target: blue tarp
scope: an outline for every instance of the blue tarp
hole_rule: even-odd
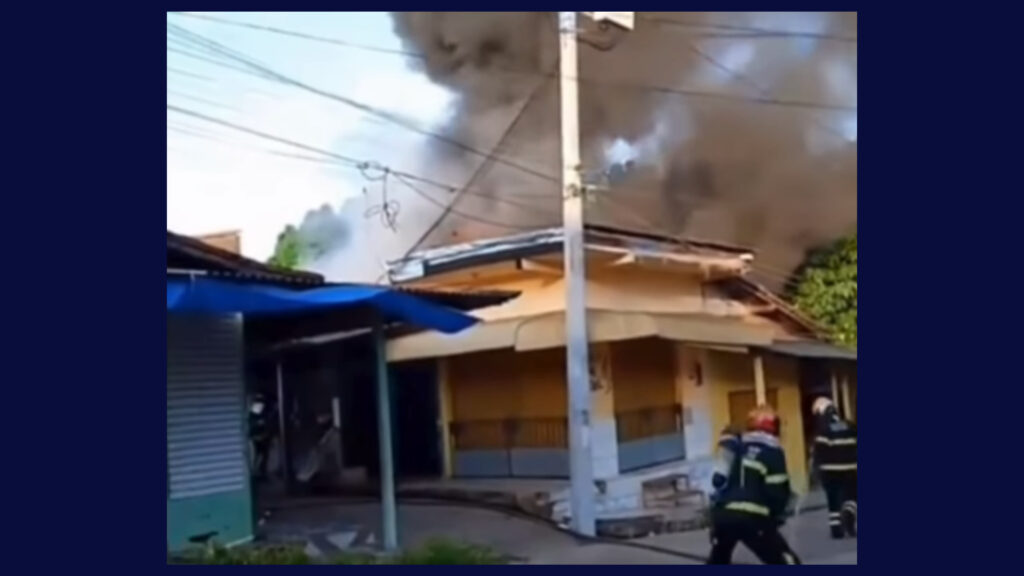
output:
[[[375,308],[386,318],[448,333],[458,332],[476,323],[476,318],[407,293],[383,287],[361,286],[331,286],[299,290],[256,284],[239,284],[206,278],[194,278],[167,279],[167,310],[177,312],[212,313],[274,314],[367,306]]]

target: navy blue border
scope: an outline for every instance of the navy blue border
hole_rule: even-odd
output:
[[[98,564],[141,567],[166,563],[165,516],[165,392],[164,314],[159,307],[165,214],[165,166],[163,41],[158,36],[165,14],[130,4],[128,10],[95,6],[83,11],[53,6],[33,14],[11,11],[5,39],[10,55],[5,93],[8,142],[5,233],[12,250],[5,275],[4,325],[9,343],[3,417],[8,525],[10,565],[24,562],[74,570]]]
[[[164,563],[165,397],[164,317],[159,307],[165,214],[164,43],[158,36],[165,12],[133,3],[8,16],[7,149],[6,223],[7,253],[5,325],[10,342],[5,369],[6,519],[17,535],[8,541],[8,558],[77,569],[91,564],[131,569]],[[977,513],[1009,511],[1016,491],[1008,466],[1014,459],[1013,423],[1021,403],[1013,281],[1020,213],[1004,204],[1019,194],[1019,133],[1012,81],[1017,31],[1001,30],[1003,18],[991,12],[926,10],[890,3],[860,15],[860,85],[861,209],[866,227],[858,242],[865,253],[866,285],[862,297],[859,382],[866,384],[859,396],[865,563],[955,566],[959,551],[976,552],[975,563],[1008,557],[1014,549],[995,548],[1001,529]],[[271,9],[272,3],[248,2],[245,9]]]

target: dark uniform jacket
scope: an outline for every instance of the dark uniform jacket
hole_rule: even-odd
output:
[[[819,424],[814,446],[814,458],[819,470],[824,473],[847,472],[855,472],[857,468],[857,437],[855,425],[840,419],[834,419],[826,420]]]
[[[712,486],[714,490],[714,497],[717,501],[718,495],[724,490],[733,472],[734,467],[742,451],[742,445],[740,435],[731,429],[727,429],[722,432],[718,442],[712,476]]]
[[[249,418],[249,431],[251,440],[257,443],[266,442],[269,440],[269,429],[266,415],[267,411],[265,408],[261,414],[255,414],[250,411]]]
[[[743,435],[740,441],[740,455],[732,470],[728,483],[721,492],[718,501],[719,507],[725,510],[750,515],[755,518],[767,521],[781,522],[785,518],[791,494],[791,488],[784,453],[777,437],[763,432],[751,432]]]

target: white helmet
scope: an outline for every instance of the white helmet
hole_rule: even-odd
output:
[[[814,402],[812,408],[812,413],[816,416],[821,416],[826,414],[830,408],[834,409],[834,405],[831,399],[824,397],[819,397]]]

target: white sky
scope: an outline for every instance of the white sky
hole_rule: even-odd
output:
[[[272,151],[315,155],[168,110],[167,195],[168,229],[187,235],[237,229],[242,231],[242,250],[248,256],[262,260],[271,255],[278,233],[288,224],[299,224],[306,212],[327,203],[336,208],[369,185],[358,173],[342,167],[276,155]],[[424,136],[305,90],[225,68],[178,52],[203,53],[168,35],[168,104],[352,157],[416,173],[424,173],[419,161]],[[171,14],[167,21],[232,48],[308,85],[401,115],[426,129],[441,127],[452,111],[454,96],[409,67],[405,56],[339,46]],[[397,50],[402,48],[386,12],[354,13],[226,13],[214,15],[231,20],[292,30],[353,43]],[[845,143],[834,138],[837,131],[849,141],[857,141],[857,112],[821,115],[820,121],[833,127],[831,135],[820,130],[807,134],[809,148],[820,152]],[[856,68],[825,61],[821,70],[834,99],[856,94]],[[750,16],[750,24],[770,28],[816,30],[827,23],[820,15],[780,16],[762,13]],[[737,41],[713,50],[715,58],[731,69],[744,74],[755,57],[755,42]],[[607,154],[621,160],[638,156],[645,147],[658,146],[667,135],[653,133],[635,142],[616,141]],[[732,76],[709,64],[700,73],[706,82],[725,82]],[[359,250],[377,250],[375,242],[367,238]],[[797,45],[802,51],[814,49],[814,43]]]
[[[248,256],[263,260],[271,255],[277,235],[286,224],[298,224],[306,212],[325,203],[338,207],[345,199],[360,192],[364,183],[358,171],[276,155],[272,151],[314,155],[168,110],[168,164],[167,195],[168,229],[188,235],[235,229],[242,231],[242,250]],[[343,104],[295,88],[231,70],[174,51],[198,52],[168,39],[168,104],[183,108],[348,156],[406,169],[415,165],[415,156],[423,137],[410,131],[366,115]],[[451,109],[452,96],[409,68],[403,56],[342,47],[169,14],[167,21],[210,38],[315,87],[394,112],[428,128],[442,123]],[[396,49],[401,47],[386,13],[231,13],[221,17],[342,39],[356,43]]]

